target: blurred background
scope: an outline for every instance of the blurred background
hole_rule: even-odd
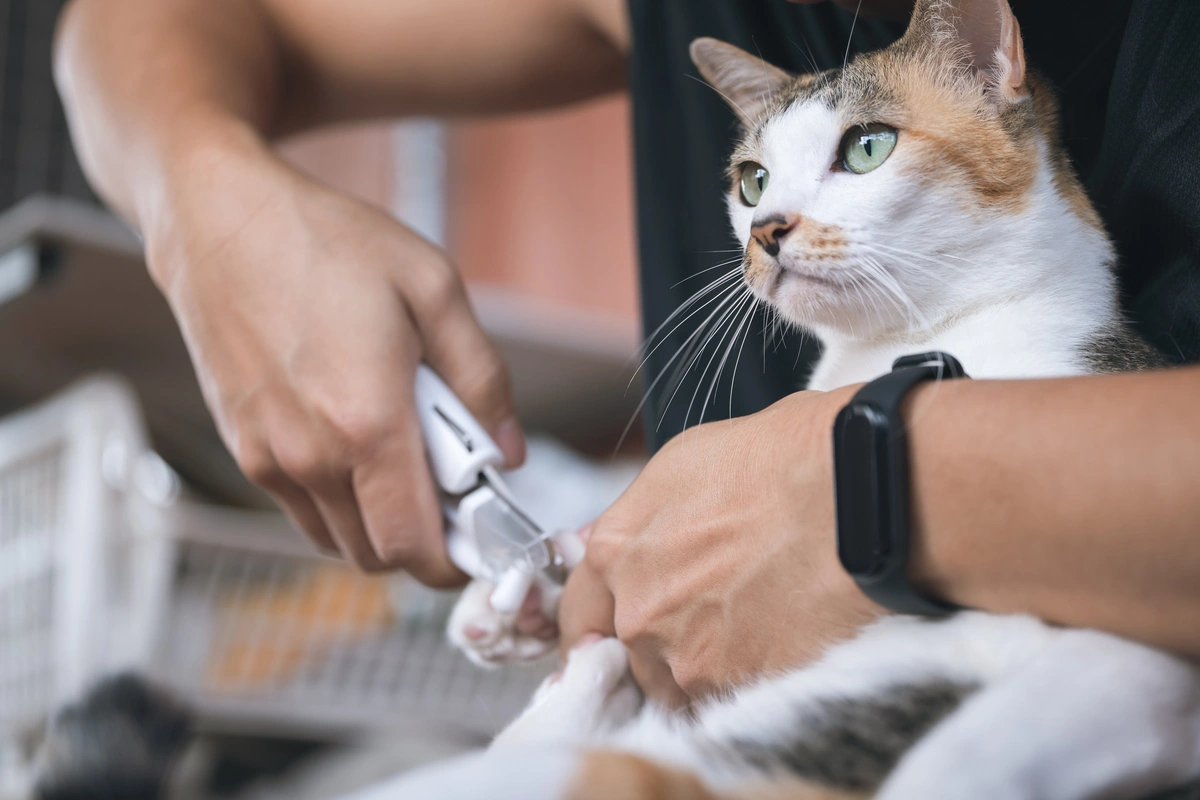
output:
[[[453,594],[431,592],[398,577],[369,578],[316,555],[262,496],[242,479],[217,438],[169,311],[144,271],[137,238],[95,201],[74,157],[51,75],[51,43],[60,0],[0,0],[0,798],[23,797],[49,715],[105,675],[127,669],[148,676],[194,710],[199,739],[189,752],[186,795],[200,797],[328,797],[433,758],[481,744],[520,708],[548,666],[482,672],[446,646],[443,631]],[[641,393],[631,381],[638,334],[626,101],[616,96],[562,112],[502,120],[443,123],[421,120],[321,132],[281,144],[281,154],[319,179],[389,211],[447,249],[462,268],[479,315],[511,364],[519,412],[536,436],[528,468],[514,477],[513,488],[548,525],[582,525],[616,496],[638,468],[639,424],[619,457],[613,453]]]

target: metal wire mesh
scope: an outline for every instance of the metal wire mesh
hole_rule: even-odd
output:
[[[26,725],[40,717],[51,704],[54,685],[53,605],[55,593],[54,548],[60,498],[61,445],[52,445],[24,457],[0,472],[0,729]]]
[[[482,737],[495,731],[519,710],[544,672],[533,668],[481,671],[448,646],[443,633],[453,596],[427,590],[404,578],[367,577],[332,561],[231,550],[222,546],[190,542],[181,548],[166,622],[153,671],[188,694],[212,718],[234,726],[298,727],[308,734],[330,731],[432,725]]]

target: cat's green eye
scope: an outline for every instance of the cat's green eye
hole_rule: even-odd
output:
[[[843,167],[852,173],[863,174],[873,171],[884,163],[895,148],[897,141],[897,130],[877,122],[852,128],[843,137],[840,149]]]
[[[741,166],[740,177],[740,187],[742,199],[748,206],[757,206],[769,182],[769,173],[762,165],[755,162],[746,162]]]

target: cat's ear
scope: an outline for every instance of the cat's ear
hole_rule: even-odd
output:
[[[745,124],[750,125],[757,122],[779,91],[794,79],[791,74],[766,62],[760,58],[727,43],[707,37],[694,40],[690,47],[691,58],[703,77],[724,99]]]
[[[909,33],[930,39],[974,71],[984,83],[991,97],[1002,103],[1012,103],[1027,97],[1025,58],[1019,25],[1007,0],[917,0]]]

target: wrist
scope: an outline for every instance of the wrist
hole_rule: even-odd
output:
[[[861,387],[861,383],[826,391],[798,392],[782,399],[763,412],[764,422],[761,428],[764,449],[776,455],[779,461],[771,465],[774,474],[785,476],[777,490],[784,504],[781,528],[796,546],[803,549],[803,561],[811,571],[807,593],[843,621],[848,632],[857,630],[888,611],[865,595],[840,562],[837,549],[832,429],[837,416]]]
[[[157,144],[156,159],[159,165],[153,178],[143,182],[143,189],[136,197],[136,220],[144,240],[148,268],[154,281],[165,292],[187,260],[184,255],[193,221],[209,209],[214,212],[225,202],[224,196],[244,185],[260,192],[279,180],[286,171],[260,134],[243,121],[219,112],[196,111],[177,115]]]

